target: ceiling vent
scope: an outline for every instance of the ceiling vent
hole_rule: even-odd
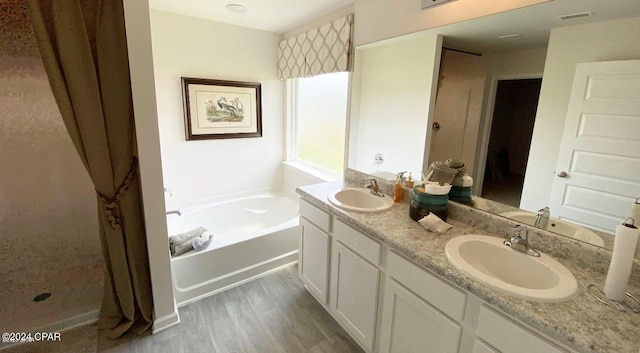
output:
[[[421,8],[424,9],[439,5],[447,2],[456,1],[454,0],[421,0]]]
[[[510,35],[505,35],[497,37],[497,39],[505,41],[512,41],[520,39],[521,36],[518,34],[508,34]]]
[[[561,16],[558,18],[564,21],[593,16],[595,14],[592,12],[582,12],[580,13],[570,14]]]

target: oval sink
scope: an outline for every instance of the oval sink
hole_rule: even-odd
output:
[[[387,195],[381,196],[373,195],[368,189],[360,188],[345,188],[332,193],[328,195],[328,200],[332,205],[345,210],[357,212],[377,212],[386,210],[392,207],[394,203],[393,199]]]
[[[445,252],[449,261],[459,270],[486,285],[506,294],[538,302],[560,302],[571,299],[577,292],[577,282],[572,273],[560,263],[544,253],[539,257],[530,256],[510,248],[503,243],[504,239],[496,237],[481,235],[466,235],[453,238],[446,244]]]
[[[598,246],[604,247],[604,240],[595,233],[581,226],[551,217],[546,228],[546,230]],[[499,215],[530,225],[534,225],[536,217],[536,215],[532,213],[521,211],[517,211],[513,212],[504,212]]]

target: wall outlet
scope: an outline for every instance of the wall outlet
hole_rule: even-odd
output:
[[[442,4],[447,2],[456,1],[454,0],[421,0],[421,8],[424,9]]]

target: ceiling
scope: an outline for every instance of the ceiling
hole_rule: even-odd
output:
[[[504,52],[546,46],[551,28],[640,16],[640,0],[556,0],[550,2],[432,29],[424,32],[441,34],[445,36],[445,46],[480,53],[488,51]],[[149,0],[152,9],[207,19],[219,22],[279,33],[284,33],[353,3],[353,0],[173,0]],[[582,12],[593,12],[593,16],[564,21],[557,18],[562,15],[573,14]],[[246,13],[235,13],[228,11],[224,6],[230,3],[238,3],[247,7]],[[497,36],[520,34],[520,39],[510,41],[498,40]]]
[[[152,9],[206,19],[214,21],[278,33],[284,33],[353,3],[353,0],[187,0],[150,0],[149,4]],[[234,13],[227,10],[225,6],[231,3],[244,5],[248,10],[244,13]]]
[[[530,48],[541,48],[547,45],[551,29],[554,28],[640,16],[640,0],[617,0],[613,1],[593,0],[556,0],[545,3],[488,16],[428,30],[422,33],[430,33],[441,34],[445,37],[444,43],[447,47],[479,53],[490,51],[497,52],[515,51]],[[594,16],[578,18],[570,20],[560,20],[559,16],[583,12],[592,12]],[[519,33],[520,39],[508,41],[497,39],[497,37]],[[637,39],[640,41],[640,32]]]

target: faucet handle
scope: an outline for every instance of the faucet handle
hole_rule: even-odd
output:
[[[528,241],[528,230],[524,227],[521,225],[517,225],[515,226],[514,227],[514,233],[512,238],[517,237],[519,237],[523,239]],[[524,238],[522,235],[523,231],[524,233]]]
[[[531,247],[528,241],[528,230],[524,226],[520,225],[516,225],[514,228],[514,233],[510,240],[505,240],[503,243],[511,248],[524,253],[528,255],[536,257],[540,257],[540,252]],[[522,236],[524,231],[524,237]]]
[[[371,193],[372,194],[377,196],[384,197],[384,194],[379,191],[379,187],[375,178],[368,178],[370,179],[366,179],[366,183],[364,186],[365,188],[370,189]]]

